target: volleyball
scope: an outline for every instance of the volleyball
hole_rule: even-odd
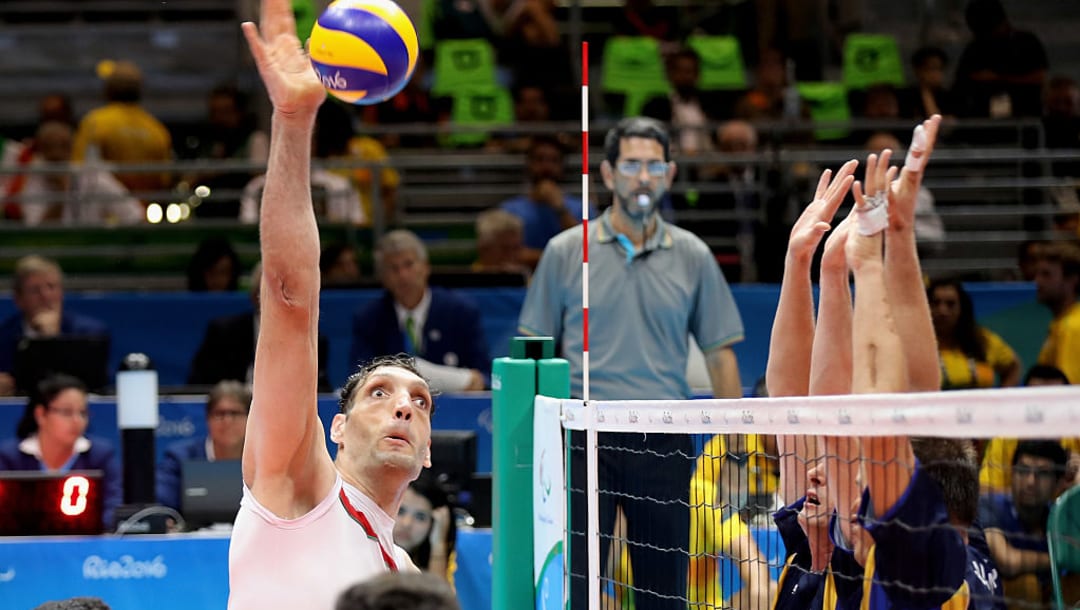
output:
[[[406,13],[393,0],[336,0],[329,5],[314,24],[309,41],[309,52],[312,64],[329,93],[346,102],[364,105],[375,104],[390,98],[403,88],[412,74],[417,62],[419,46],[414,26]]]

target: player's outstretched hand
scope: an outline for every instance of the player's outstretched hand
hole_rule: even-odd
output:
[[[831,228],[830,222],[851,186],[854,172],[858,164],[857,160],[851,160],[843,165],[834,176],[830,170],[825,170],[822,174],[812,202],[806,207],[793,226],[790,235],[788,249],[788,256],[807,261],[811,258],[824,234]]]
[[[934,149],[941,121],[941,115],[934,115],[915,127],[904,166],[898,180],[892,182],[889,192],[890,207],[889,212],[889,231],[913,230],[917,197],[928,160]]]
[[[290,0],[261,0],[260,24],[257,28],[251,21],[243,23],[242,28],[262,79],[276,112],[283,116],[300,117],[310,120],[327,95],[298,38]]]

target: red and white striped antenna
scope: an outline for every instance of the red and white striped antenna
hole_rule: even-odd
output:
[[[583,233],[582,292],[582,324],[583,342],[582,365],[582,397],[589,417],[595,416],[594,411],[589,409],[589,280],[588,257],[589,235],[589,140],[588,43],[583,41],[581,56],[582,85],[581,89],[582,161],[582,229]],[[586,432],[586,486],[587,518],[586,533],[588,560],[587,578],[590,610],[598,610],[600,598],[600,554],[599,529],[597,435],[595,426],[590,426]],[[569,595],[569,587],[564,591]]]
[[[588,229],[589,213],[589,100],[588,85],[588,42],[582,42],[581,65],[582,75],[581,98],[581,118],[582,140],[581,145],[582,167],[582,221],[583,243],[582,284],[582,302],[583,316],[582,320],[583,344],[582,366],[583,376],[583,400],[587,403],[589,399],[589,274],[588,270],[589,250],[589,233]]]

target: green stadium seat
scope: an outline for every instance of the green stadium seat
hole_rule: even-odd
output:
[[[747,82],[743,57],[739,40],[733,36],[716,36],[694,35],[687,38],[687,45],[701,57],[701,73],[699,85],[702,90],[722,90],[743,89],[747,87]]]
[[[621,112],[625,115],[630,116],[639,114],[647,101],[653,97],[666,95],[671,91],[657,41],[650,37],[615,36],[609,39],[604,47],[602,63],[601,90],[606,94],[618,94],[626,98]]]
[[[850,89],[858,90],[880,83],[886,83],[899,87],[905,85],[904,70],[896,40],[892,35],[852,33],[845,40],[843,52],[843,82]]]
[[[451,123],[456,126],[506,126],[514,122],[512,94],[503,86],[492,85],[468,85],[460,88],[452,94]],[[451,134],[443,141],[448,145],[458,147],[481,146],[489,139],[489,133],[480,131],[472,131]]]
[[[436,42],[434,54],[434,79],[431,92],[436,96],[454,96],[462,87],[473,86],[491,86],[497,83],[495,52],[491,43],[484,39],[467,39],[445,40]]]
[[[796,85],[800,96],[809,106],[811,118],[814,122],[837,123],[849,121],[851,117],[846,88],[842,83],[830,82],[801,82]],[[823,141],[841,139],[849,135],[847,128],[840,126],[830,126],[816,129],[814,135],[815,139]]]

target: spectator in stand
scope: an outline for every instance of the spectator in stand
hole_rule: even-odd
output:
[[[256,127],[256,116],[248,110],[247,96],[232,85],[221,85],[213,89],[208,96],[206,121],[197,132],[185,140],[182,155],[187,158],[210,161],[215,160],[227,160],[246,161],[256,165],[266,165],[269,149],[269,139],[267,134]],[[195,208],[195,214],[200,217],[235,218],[239,213],[240,193],[246,184],[259,172],[251,170],[220,172],[207,172],[185,177],[185,182],[194,187],[201,185],[210,187],[213,199]]]
[[[516,77],[527,76],[538,80],[547,88],[565,88],[571,79],[570,58],[567,48],[562,44],[558,23],[555,16],[556,4],[554,0],[511,0],[501,17],[503,37],[502,61],[513,68]]]
[[[172,145],[170,133],[166,127],[139,104],[142,96],[142,73],[133,62],[119,61],[110,67],[104,77],[105,105],[90,111],[80,122],[74,144],[74,160],[79,161],[99,159],[119,164],[167,162],[172,159]],[[118,173],[117,177],[126,188],[138,196],[168,188],[172,179],[166,174],[147,172],[133,173]]]
[[[477,253],[477,258],[471,266],[472,271],[480,272],[520,273],[527,278],[529,274],[529,268],[520,261],[523,253],[524,225],[520,217],[500,208],[493,208],[480,213],[477,217],[475,228]]]
[[[9,169],[30,164],[33,158],[33,147],[19,141],[0,136],[0,168]],[[6,173],[0,175],[0,193],[3,197],[2,219],[20,221],[23,216],[21,205],[12,197],[22,188],[18,179],[18,174]]]
[[[714,150],[708,123],[719,118],[715,114],[721,104],[700,90],[698,85],[701,71],[701,58],[691,47],[680,48],[666,59],[667,78],[673,90],[668,96],[652,98],[645,106],[641,114],[669,124],[673,133],[673,154],[692,155],[706,154]]]
[[[1067,453],[1059,442],[1047,440],[1023,440],[1017,445],[1012,461],[1012,480],[1009,492],[985,495],[980,500],[979,521],[984,528],[991,554],[1003,578],[1005,597],[1018,607],[1023,607],[1023,602],[1042,604],[1047,601],[1046,594],[1050,578],[1050,566],[1046,535],[1046,528],[1050,505],[1060,492],[1065,481]]]
[[[38,123],[41,124],[51,121],[57,121],[66,124],[73,128],[76,126],[76,122],[70,97],[64,93],[51,93],[44,96],[39,100],[38,107]]]
[[[675,6],[658,6],[651,0],[626,0],[623,4],[622,10],[614,19],[614,29],[616,34],[626,36],[648,36],[674,45],[681,35],[677,10]]]
[[[363,107],[363,119],[366,124],[382,126],[396,126],[403,125],[422,126],[422,131],[398,133],[394,130],[381,133],[378,137],[381,144],[391,150],[399,148],[435,148],[436,142],[433,126],[445,122],[449,119],[449,108],[439,100],[433,99],[425,87],[425,76],[427,67],[422,54],[417,60],[413,75],[402,90],[384,103]]]
[[[343,104],[331,101],[320,106],[316,123],[315,156],[319,159],[361,162],[385,162],[389,160],[388,152],[378,140],[369,136],[355,135],[353,124],[354,117],[350,108]],[[401,180],[398,172],[390,167],[348,167],[329,170],[333,174],[348,179],[359,197],[362,210],[361,215],[365,224],[370,224],[374,220],[375,182],[374,177],[378,171],[378,199],[382,205],[383,220],[388,223],[394,223],[398,189]]]
[[[176,442],[167,448],[162,462],[157,465],[155,486],[157,502],[177,510],[181,509],[181,484],[182,462],[190,461],[240,460],[242,456],[248,414],[251,402],[251,392],[244,383],[227,379],[215,385],[209,394],[205,409],[205,414],[208,432],[207,436]]]
[[[927,290],[941,364],[942,390],[1017,386],[1020,380],[1021,369],[1019,360],[1012,348],[995,333],[976,323],[974,307],[970,296],[959,281],[951,279],[940,279],[932,282]]]
[[[434,9],[433,32],[437,40],[454,39],[483,38],[495,43],[501,32],[501,9],[505,4],[500,0],[433,0],[432,4]]]
[[[9,219],[18,220],[29,226],[60,223],[68,225],[77,224],[97,225],[136,224],[144,219],[144,208],[113,175],[104,169],[86,166],[73,173],[36,173],[16,174],[10,177],[5,186]],[[24,149],[17,162],[19,167],[33,169],[54,164],[67,164],[71,162],[73,132],[70,124],[49,120],[39,126],[32,142]]]
[[[1042,248],[1049,244],[1046,240],[1033,239],[1024,241],[1018,246],[1017,253],[1017,267],[1020,281],[1034,281]]]
[[[251,273],[249,298],[252,304],[252,310],[241,314],[218,317],[208,323],[204,336],[192,361],[187,381],[190,386],[211,386],[225,380],[232,380],[251,383],[259,324],[261,273],[261,264],[256,264]],[[318,391],[327,392],[332,391],[326,371],[328,358],[328,340],[320,332],[318,340]]]
[[[1041,97],[1049,63],[1043,45],[1034,33],[1015,29],[1011,24],[1000,0],[972,0],[966,7],[966,20],[974,38],[963,51],[956,70],[955,92],[959,98],[964,116],[1000,118],[1034,116],[1041,116]]]
[[[945,75],[948,64],[948,55],[939,47],[927,46],[918,48],[912,55],[911,62],[916,84],[901,91],[902,115],[907,118],[922,120],[935,114],[939,114],[946,117],[955,115],[956,111],[952,94],[945,86]]]
[[[30,255],[17,260],[14,267],[13,300],[18,311],[0,323],[0,395],[10,395],[17,389],[29,391],[35,388],[16,388],[16,381],[13,376],[14,363],[19,344],[25,338],[67,336],[107,336],[109,332],[104,322],[65,309],[63,301],[63,280],[61,268],[55,261],[36,255]]]
[[[362,278],[357,258],[357,251],[353,245],[344,243],[326,245],[321,251],[320,260],[321,288],[325,289],[344,288],[353,288],[357,287]]]
[[[1038,363],[1054,366],[1062,371],[1072,384],[1080,381],[1080,303],[1077,298],[1080,288],[1080,245],[1066,240],[1049,244],[1043,248],[1036,269],[1035,283],[1037,300],[1048,308],[1053,315],[1053,319],[1049,326],[1048,335],[1039,353]]]
[[[447,494],[431,476],[424,476],[413,482],[406,488],[394,524],[394,543],[406,551],[416,566],[423,572],[430,572],[450,582],[451,576],[448,568],[456,562],[452,557],[455,551],[456,529],[451,503]]]
[[[106,529],[112,527],[115,508],[123,501],[122,469],[113,447],[105,440],[85,437],[89,419],[87,388],[81,381],[68,375],[56,374],[42,380],[32,392],[16,431],[16,438],[0,445],[0,470],[63,472],[75,470],[100,470],[104,472],[103,483],[103,524]]]
[[[1073,149],[1080,148],[1080,87],[1073,78],[1061,75],[1050,78],[1046,88],[1044,99],[1043,130],[1048,148],[1064,148]],[[1080,178],[1080,162],[1073,160],[1059,160],[1052,163],[1052,173],[1057,177]],[[1077,187],[1067,187],[1073,201],[1077,200]]]
[[[480,319],[479,309],[470,300],[450,290],[429,286],[430,268],[427,249],[415,234],[406,230],[394,230],[380,238],[375,247],[375,272],[385,289],[381,297],[358,311],[353,318],[353,331],[350,363],[365,362],[376,356],[406,352],[415,356],[419,371],[435,386],[445,391],[474,391],[484,389],[489,384],[490,356]]]
[[[514,123],[517,129],[496,134],[488,143],[489,150],[516,153],[526,153],[531,143],[536,127],[543,127],[542,124],[552,120],[552,111],[544,88],[532,81],[519,81],[512,91],[514,102]],[[565,148],[571,146],[571,139],[562,134],[547,134],[556,137]]]
[[[560,184],[563,177],[565,151],[558,139],[547,136],[534,136],[527,151],[525,172],[527,181],[527,193],[502,202],[499,207],[522,219],[524,226],[524,242],[525,250],[520,261],[531,269],[535,267],[547,242],[560,232],[581,222],[582,216],[582,202],[580,198],[565,192]]]
[[[332,170],[316,167],[311,169],[312,200],[317,220],[330,222],[363,225],[370,222],[371,172],[366,167],[354,170],[367,181],[364,193],[367,198],[367,206],[360,191],[354,186],[353,181],[356,177],[350,170]],[[326,160],[352,156],[353,129],[349,112],[340,103],[328,102],[321,106],[318,112],[313,140],[313,159]],[[245,188],[241,202],[240,218],[243,222],[254,223],[258,221],[263,187],[267,179],[265,174],[252,179]],[[392,206],[397,185],[396,174],[387,167],[383,171],[382,192],[383,202]],[[386,152],[373,138],[366,138],[377,150],[362,152],[358,157],[363,160],[386,160]]]
[[[1007,493],[1012,485],[1012,475],[1009,465],[1013,463],[1018,439],[998,437],[990,440],[983,453],[982,466],[980,472],[980,484],[984,491],[992,493]],[[1059,369],[1045,365],[1035,365],[1028,370],[1023,381],[1023,386],[1034,387],[1069,385],[1069,381]],[[1072,482],[1080,465],[1080,437],[1068,437],[1059,439],[1063,447],[1071,453],[1070,466],[1067,479]]]
[[[189,262],[187,270],[187,287],[190,292],[231,292],[237,290],[241,271],[239,257],[228,239],[223,237],[210,237],[201,241]]]

